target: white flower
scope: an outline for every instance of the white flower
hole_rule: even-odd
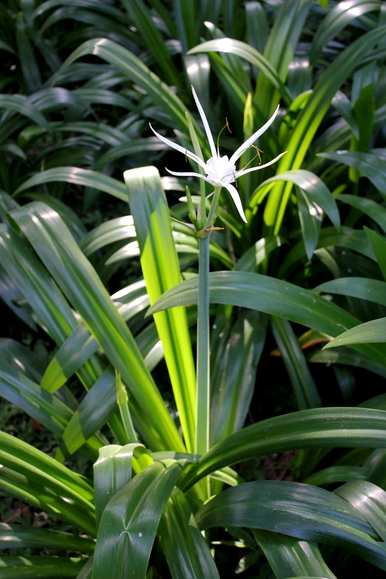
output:
[[[233,154],[230,158],[226,155],[220,156],[219,150],[215,146],[212,134],[204,111],[196,93],[192,86],[193,96],[203,124],[212,156],[206,162],[196,154],[164,137],[155,130],[150,124],[151,129],[158,139],[170,147],[182,153],[192,160],[204,170],[205,174],[193,172],[177,172],[166,169],[173,176],[196,177],[204,180],[212,185],[224,187],[229,193],[243,221],[247,222],[239,194],[236,188],[232,183],[238,178],[251,172],[263,169],[271,165],[286,153],[282,153],[270,161],[262,165],[257,166],[242,170],[236,170],[236,163],[245,151],[268,129],[275,119],[279,111],[278,106],[270,119],[244,142]]]

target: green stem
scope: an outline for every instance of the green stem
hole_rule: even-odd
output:
[[[117,402],[124,432],[125,434],[125,440],[124,445],[138,440],[138,436],[134,428],[129,407],[129,403],[128,396],[126,388],[121,379],[120,373],[116,372],[116,382]]]
[[[204,454],[209,450],[210,440],[210,337],[209,314],[209,281],[210,259],[210,229],[215,222],[221,187],[215,187],[214,194],[210,209],[205,225],[205,229],[201,230],[198,237],[199,243],[199,284],[198,307],[197,338],[197,377],[196,400],[196,427],[195,450],[196,454]],[[206,208],[202,207],[200,213],[201,220],[203,220]]]
[[[213,199],[211,204],[209,213],[206,225],[206,227],[212,227],[215,221],[216,217],[219,200],[220,195],[221,191],[221,187],[216,187],[214,192]]]
[[[203,454],[209,450],[210,404],[210,366],[209,362],[210,358],[209,343],[209,270],[210,266],[209,253],[209,234],[199,238],[199,284],[198,307],[197,338],[197,379],[196,402],[196,430],[195,451],[199,454]]]

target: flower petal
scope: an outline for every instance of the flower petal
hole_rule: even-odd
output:
[[[204,127],[207,138],[211,151],[212,157],[217,157],[218,155],[216,150],[215,145],[209,125],[209,124],[202,106],[199,100],[195,90],[192,85],[192,93]]]
[[[199,173],[193,172],[177,172],[170,170],[169,169],[165,167],[165,170],[170,174],[174,176],[181,177],[196,177],[204,180],[209,183],[213,183],[209,180],[203,175]]]
[[[268,121],[247,139],[233,154],[230,159],[230,163],[235,163],[248,148],[267,130],[274,121],[279,111],[279,105],[273,114]]]
[[[149,124],[152,131],[159,140],[168,146],[187,156],[189,158],[195,162],[205,170],[205,162],[199,157],[194,153],[163,136],[154,129],[150,123]]]
[[[244,222],[247,223],[247,221],[242,205],[241,201],[240,196],[237,190],[233,185],[229,184],[224,184],[223,187],[225,187],[228,191],[235,205],[237,210],[241,217]]]
[[[236,171],[235,175],[237,179],[238,178],[241,177],[247,174],[252,172],[261,170],[273,164],[279,160],[282,156],[286,154],[287,151],[284,151],[273,159],[266,163],[258,166],[253,167],[243,170]]]

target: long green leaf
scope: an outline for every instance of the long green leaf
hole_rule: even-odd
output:
[[[178,125],[182,129],[187,127],[186,115],[190,115],[188,111],[181,101],[155,74],[151,72],[143,62],[131,52],[122,46],[106,38],[97,38],[85,42],[80,46],[68,57],[63,66],[65,68],[78,59],[91,54],[99,57],[108,62],[119,69],[133,81],[144,89],[148,95],[168,113],[172,121]]]
[[[361,152],[339,151],[335,153],[321,153],[320,156],[349,166],[354,168],[370,180],[383,196],[386,196],[386,160],[374,152],[365,153]]]
[[[40,87],[42,82],[40,71],[36,60],[34,48],[30,41],[30,34],[26,20],[22,12],[17,15],[16,24],[16,38],[20,63],[24,79],[28,92],[32,92]]]
[[[340,482],[359,480],[365,480],[368,473],[367,469],[363,467],[353,466],[339,466],[339,465],[326,468],[316,472],[307,477],[304,481],[305,483],[318,486],[329,485]]]
[[[367,56],[371,55],[375,47],[380,43],[384,42],[386,27],[380,26],[375,29],[363,35],[345,49],[321,75],[314,89],[313,94],[300,117],[287,145],[287,153],[282,159],[277,170],[277,175],[289,169],[295,170],[300,168],[314,136],[328,109],[332,98],[344,81]],[[292,184],[282,185],[278,184],[271,193],[264,214],[265,223],[270,227],[274,227],[274,232],[278,235],[292,188]]]
[[[28,378],[37,382],[39,382],[42,374],[42,360],[40,360],[25,346],[14,340],[6,338],[0,338],[0,343],[1,363],[4,367],[7,365],[16,369],[23,371]]]
[[[76,326],[75,317],[66,300],[55,283],[49,275],[27,243],[3,225],[0,229],[0,253],[3,265],[33,309],[35,318],[47,329],[50,335],[57,343],[61,343],[73,330]]]
[[[76,335],[79,327],[73,311],[56,284],[29,245],[24,239],[4,227],[0,232],[0,253],[4,267],[17,285],[26,300],[33,308],[34,316],[43,328],[58,345],[63,344],[69,336]],[[84,361],[83,366],[78,371],[79,377],[86,387],[91,387],[102,372],[101,363],[94,357]],[[58,375],[55,369],[51,377],[59,380],[63,375],[64,381],[60,382],[58,387],[65,383],[66,377],[63,373]],[[115,422],[114,431],[119,432],[119,425]]]
[[[363,213],[368,216],[372,219],[381,227],[384,232],[386,231],[386,209],[380,204],[370,199],[348,194],[342,194],[335,196],[337,200],[350,205],[355,208],[359,210]]]
[[[295,539],[281,534],[274,533],[267,531],[254,531],[253,534],[257,542],[262,549],[277,579],[287,579],[291,577],[300,576],[318,577],[326,579],[337,579],[324,561],[317,545],[313,543]]]
[[[345,278],[340,278],[326,282],[318,286],[316,289],[321,292],[350,296],[380,304],[386,307],[386,283],[375,279],[355,277],[349,277]]]
[[[76,578],[84,563],[78,559],[72,559],[68,557],[53,557],[31,556],[25,555],[20,557],[12,556],[4,556],[0,557],[0,576],[4,579],[49,579],[56,578],[61,579]]]
[[[344,330],[355,325],[357,320],[344,310],[333,304],[326,301],[313,292],[274,278],[248,272],[230,271],[232,272],[214,272],[209,274],[210,298],[212,303],[230,304],[253,309],[305,325],[331,336],[335,336]],[[193,304],[197,303],[197,278],[193,278],[168,291],[150,310],[154,312],[176,306]],[[362,351],[380,363],[384,363],[384,351],[374,346],[362,346]]]
[[[106,370],[98,379],[90,389],[80,403],[78,408],[69,421],[63,432],[63,441],[69,453],[73,453],[77,450],[95,433],[106,424],[116,404],[116,399],[115,378],[111,370]],[[99,437],[98,442],[100,447],[103,443],[103,438]]]
[[[108,357],[113,366],[118,369],[142,412],[158,417],[156,427],[159,437],[158,445],[179,449],[183,448],[175,426],[153,381],[145,365],[132,335],[113,303],[95,271],[82,253],[65,225],[56,212],[42,203],[32,203],[12,213],[12,218],[16,221],[47,267],[79,312]],[[158,444],[153,439],[150,444]]]
[[[23,410],[33,418],[42,424],[50,430],[56,435],[60,437],[72,414],[71,409],[58,398],[42,390],[39,385],[31,380],[18,368],[9,365],[0,360],[0,395],[10,402]]]
[[[159,66],[167,83],[173,85],[178,85],[180,81],[178,73],[172,60],[168,49],[158,29],[153,23],[149,9],[142,0],[123,0],[124,6],[131,17],[141,36],[141,38],[145,43],[147,48]]]
[[[220,577],[208,547],[194,520],[189,504],[185,496],[179,489],[175,489],[170,498],[160,523],[159,536],[161,549],[163,550],[173,579],[187,578],[192,579],[216,579]]]
[[[263,182],[255,191],[250,201],[250,205],[252,210],[261,199],[261,192],[266,193],[277,181],[284,181],[292,183],[296,185],[303,190],[311,202],[320,206],[326,213],[337,228],[340,224],[340,219],[338,209],[334,198],[325,183],[316,175],[309,170],[300,170],[287,171],[274,176]]]
[[[351,315],[334,305],[327,302],[314,293],[279,279],[248,272],[223,271],[210,273],[210,297],[212,303],[231,304],[237,306],[260,310],[266,313],[279,316],[314,328],[324,333],[334,335],[341,329],[345,329],[355,323],[355,319]],[[149,310],[153,312],[179,305],[186,305],[197,304],[197,278],[183,281],[177,288],[170,290]]]
[[[290,63],[292,62],[298,41],[303,29],[305,19],[311,7],[311,2],[308,0],[293,0],[290,2],[283,2],[275,14],[275,19],[267,40],[264,51],[264,56],[272,67],[276,70],[281,81],[283,84],[287,77]],[[279,100],[280,95],[267,82],[268,78],[260,76],[257,81],[255,99],[264,117],[272,113]]]
[[[76,551],[92,553],[94,549],[94,541],[85,537],[80,537],[70,533],[59,531],[44,529],[32,529],[26,528],[20,525],[11,525],[4,523],[0,523],[0,549],[25,549],[30,548],[35,549],[46,549]]]
[[[221,38],[219,39],[211,40],[198,45],[189,51],[189,54],[196,54],[202,52],[213,52],[228,53],[242,58],[254,66],[256,66],[276,89],[286,95],[286,91],[276,71],[266,59],[263,55],[260,54],[257,50],[243,42],[229,38]]]
[[[97,521],[99,521],[105,507],[112,497],[131,479],[132,473],[132,459],[134,451],[141,444],[136,443],[123,446],[115,445],[109,445],[100,449],[98,459],[94,464],[94,477],[95,501],[97,516]]]
[[[61,387],[66,383],[67,379],[84,367],[92,354],[98,350],[98,345],[96,341],[84,325],[79,325],[69,337],[64,341],[62,345],[51,359],[41,379],[41,386],[48,391],[52,392]],[[145,290],[144,282],[140,280],[121,290],[112,296],[117,308],[125,321],[132,319],[135,315],[147,308],[149,304],[149,300]],[[138,345],[145,359],[147,365],[146,358],[148,351],[146,347],[141,345],[141,338],[138,334],[137,339]]]
[[[130,576],[137,579],[145,579],[148,562],[160,519],[169,497],[180,473],[180,468],[177,463],[166,469],[157,462],[130,481],[112,497],[103,512],[100,522],[93,568],[93,579],[104,579],[108,576],[112,576],[117,579],[125,579]]]
[[[239,316],[235,323],[226,328],[217,317],[212,338],[212,385],[211,408],[211,439],[212,443],[216,442],[242,428],[248,413],[254,390],[256,378],[256,371],[265,343],[267,327],[267,321],[266,317],[255,312],[246,311]]]
[[[32,103],[30,103],[27,97],[20,95],[12,95],[0,94],[0,108],[11,112],[15,112],[27,117],[39,125],[43,126],[47,126],[47,122],[43,115],[39,111]]]
[[[274,317],[272,320],[273,333],[278,345],[288,372],[295,394],[298,409],[313,408],[321,405],[321,401],[314,381],[296,336],[290,324],[286,321]]]
[[[381,7],[379,0],[353,0],[350,2],[340,2],[330,8],[325,17],[322,21],[313,38],[310,54],[311,61],[315,62],[318,58],[331,39],[339,33],[342,29],[348,25],[355,19],[369,12],[377,10]]]
[[[344,332],[329,342],[325,347],[326,349],[341,346],[357,344],[374,343],[386,343],[386,317],[385,317],[360,324]]]
[[[62,167],[45,170],[36,174],[20,185],[15,193],[17,194],[25,190],[33,188],[46,183],[55,182],[61,182],[70,183],[95,189],[105,192],[121,200],[127,200],[127,194],[125,186],[119,181],[101,173],[78,167]]]
[[[92,503],[93,494],[90,485],[79,475],[75,473],[54,459],[24,442],[4,432],[0,432],[0,461],[3,466],[0,475],[0,486],[11,493],[28,501],[30,496],[33,504],[39,505],[63,517],[93,535],[95,531],[95,522],[94,507]]]
[[[180,266],[173,240],[171,222],[167,203],[158,172],[153,166],[125,171],[124,178],[128,189],[130,205],[141,254],[141,266],[151,304],[154,303],[163,293],[181,282]],[[163,346],[164,355],[168,370],[187,448],[191,451],[194,445],[195,421],[195,373],[186,313],[181,307],[172,311],[159,313],[154,316],[156,327]]]
[[[203,456],[200,462],[188,473],[184,484],[189,485],[194,481],[224,466],[234,464],[250,458],[296,448],[322,447],[371,448],[386,448],[386,411],[358,408],[324,408],[299,411],[265,420],[247,427],[213,446],[209,452]]]
[[[278,532],[300,539],[321,542],[333,541],[338,545],[347,545],[359,555],[382,569],[386,569],[386,546],[376,535],[360,513],[339,497],[327,491],[308,485],[278,481],[256,481],[228,489],[202,507],[197,516],[198,524],[205,528],[216,526],[246,527]]]
[[[378,486],[368,481],[351,481],[338,488],[335,492],[346,500],[363,516],[383,540],[386,541],[386,492]]]

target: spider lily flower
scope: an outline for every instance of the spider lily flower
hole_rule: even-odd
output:
[[[285,153],[280,154],[270,161],[261,165],[240,170],[236,170],[236,163],[242,155],[271,125],[274,121],[279,111],[278,106],[268,121],[254,133],[239,147],[235,151],[230,158],[227,155],[221,156],[218,148],[216,149],[213,137],[205,113],[196,93],[194,88],[192,87],[193,96],[202,121],[212,156],[206,162],[196,154],[168,139],[160,134],[149,124],[152,131],[158,139],[168,146],[185,155],[202,168],[205,174],[194,172],[177,172],[166,169],[171,175],[179,177],[196,177],[205,181],[216,187],[224,187],[229,193],[243,221],[247,222],[239,194],[236,188],[233,184],[238,178],[255,171],[258,171],[271,165],[280,159]]]

